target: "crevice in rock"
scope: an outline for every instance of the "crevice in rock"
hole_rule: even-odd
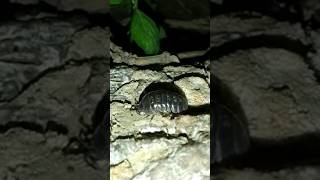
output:
[[[2,134],[7,132],[8,130],[16,128],[21,128],[25,129],[39,133],[44,134],[49,131],[57,132],[59,134],[68,134],[68,130],[65,126],[54,121],[48,121],[46,127],[44,127],[41,125],[34,122],[18,121],[11,121],[3,125],[0,125],[0,133]]]
[[[283,36],[275,35],[260,35],[258,36],[248,37],[230,41],[224,44],[217,47],[213,47],[210,51],[213,57],[213,61],[219,61],[220,58],[227,55],[237,51],[244,50],[250,50],[260,48],[283,49],[287,50],[296,54],[302,57],[303,61],[314,74],[316,80],[320,85],[320,72],[312,63],[309,57],[308,58],[308,54],[315,51],[312,45],[306,45],[301,42],[297,40],[293,40]]]
[[[88,26],[85,26],[75,31],[76,33],[84,29],[92,27],[99,26],[105,27],[108,23],[109,15],[107,14],[88,14],[87,12],[79,10],[70,11],[70,12],[59,11],[58,9],[43,2],[41,2],[35,5],[27,5],[13,4],[6,1],[2,1],[0,5],[0,10],[5,10],[0,12],[0,16],[2,13],[1,19],[3,25],[9,21],[22,21],[16,19],[15,15],[18,13],[23,15],[24,14],[49,13],[56,15],[57,16],[51,16],[38,19],[23,20],[24,23],[30,21],[34,22],[39,21],[54,21],[58,19],[62,19],[67,18],[80,16],[81,17],[87,17],[90,21]],[[18,97],[26,90],[31,86],[49,73],[61,70],[67,65],[72,63],[75,64],[81,64],[92,60],[83,60],[79,63],[78,61],[74,60],[69,60],[62,64],[55,67],[51,67],[42,71],[39,74],[29,81],[25,83],[16,95],[12,97],[0,101],[2,103],[9,103]],[[21,62],[6,62],[7,63],[14,63],[23,65],[29,63]],[[63,50],[61,54],[61,59],[64,59],[63,55],[65,55]],[[90,58],[95,60],[95,57]],[[101,56],[97,58],[102,59]]]
[[[113,100],[109,102],[111,103],[109,104],[116,103],[127,104],[131,104],[133,103],[127,100]]]
[[[204,79],[206,81],[207,78],[209,78],[205,75],[200,73],[187,73],[180,75],[173,78],[173,81],[177,81],[184,78],[191,77],[198,77]]]
[[[37,15],[40,13],[47,13],[55,15],[60,18],[65,17],[69,17],[82,16],[87,17],[90,22],[90,26],[88,27],[99,26],[104,27],[108,25],[112,22],[112,18],[111,18],[109,13],[88,13],[87,11],[78,9],[67,11],[59,10],[58,8],[51,5],[45,2],[41,1],[36,4],[28,4],[24,5],[20,4],[12,3],[8,0],[5,0],[0,2],[0,20],[3,22],[10,20],[13,20],[20,21],[16,19],[16,15],[25,15],[23,14]],[[29,20],[24,20],[24,22],[28,21]],[[48,17],[51,18],[53,17]],[[33,20],[35,19],[30,19]]]
[[[0,132],[1,134],[6,133],[9,129],[20,128],[26,129],[29,130],[40,133],[44,133],[45,131],[42,125],[35,123],[31,122],[19,121],[10,121],[4,125],[0,125]]]
[[[114,95],[112,94],[117,94],[117,91],[124,87],[124,86],[128,85],[132,83],[138,82],[141,80],[132,80],[128,82],[126,82],[122,84],[115,90],[113,90],[115,91],[110,94]],[[124,100],[123,103],[128,102],[130,101]],[[112,102],[115,100],[111,101]],[[130,102],[129,104],[131,104]]]
[[[256,35],[258,36],[247,37],[229,41],[228,42],[216,47],[212,47],[210,51],[211,56],[212,56],[214,61],[224,56],[240,50],[246,50],[260,48],[283,49],[284,49],[299,55],[303,57],[307,57],[307,53],[314,51],[311,45],[306,45],[302,43],[302,42],[298,40],[294,40],[284,36],[276,35]]]
[[[168,139],[176,139],[180,137],[182,137],[186,138],[191,141],[192,141],[187,134],[181,133],[176,135],[170,134],[166,133],[168,132],[161,131],[157,131],[159,132],[146,132],[140,133],[142,132],[137,132],[137,134],[126,135],[122,136],[118,136],[110,142],[118,141],[116,140],[123,139],[127,139],[144,140],[151,140],[163,138]]]
[[[211,104],[202,104],[204,105],[192,106],[188,106],[188,109],[180,114],[184,114],[182,115],[188,115],[195,116],[208,114],[209,115],[211,110],[210,105]]]
[[[49,121],[48,120],[47,125],[44,131],[46,132],[51,131],[59,132],[61,134],[68,134],[68,130],[69,132],[68,128],[63,125],[58,123],[54,121]]]
[[[313,165],[318,166],[320,165],[320,143],[319,145],[320,137],[320,133],[309,133],[281,140],[257,139],[253,139],[251,143],[251,147],[249,151],[245,154],[223,163],[215,165],[215,168],[229,168],[231,167],[237,169],[252,168],[261,171],[266,172],[277,171],[282,169]]]
[[[282,20],[288,21],[292,23],[300,22],[300,23],[304,24],[303,15],[301,10],[298,5],[297,5],[290,7],[290,4],[296,4],[297,1],[291,2],[293,1],[282,0],[283,6],[280,6],[281,3],[276,1],[264,0],[260,1],[250,0],[244,0],[240,1],[234,0],[223,0],[223,2],[221,5],[213,3],[209,3],[211,4],[211,16],[213,17],[226,14],[238,12],[255,12],[269,16],[276,19],[280,21],[284,21]]]
[[[117,63],[111,62],[110,67],[112,69],[117,67],[126,66],[130,68],[135,68],[141,70],[151,70],[159,72],[162,72],[165,67],[169,66],[176,67],[180,67],[184,65],[191,65],[197,68],[201,68],[204,69],[205,67],[205,65],[203,63],[204,60],[208,60],[210,58],[204,58],[208,56],[206,55],[204,55],[203,58],[199,58],[199,61],[193,61],[183,60],[179,63],[175,63],[159,64],[154,64],[142,66],[135,65],[131,65],[124,63]]]
[[[157,131],[159,132],[142,132],[144,133],[139,132],[139,134],[134,138],[137,140],[150,140],[162,138],[171,139],[176,139],[180,137],[184,137],[188,139],[188,140],[190,139],[187,134],[181,133],[176,135],[165,133],[167,132],[161,131]]]
[[[64,70],[68,67],[74,67],[81,66],[81,65],[89,63],[90,64],[92,63],[101,61],[101,59],[97,59],[93,60],[89,60],[77,61],[70,60],[65,63],[58,66],[49,68],[41,72],[35,77],[25,84],[23,86],[19,92],[14,96],[12,98],[0,101],[0,103],[9,103],[16,99],[17,98],[23,93],[27,90],[33,85],[35,84],[44,77],[48,75],[49,74],[54,73],[58,71]]]
[[[36,83],[41,79],[47,75],[47,74],[55,72],[60,70],[63,69],[64,65],[60,66],[54,67],[53,68],[49,68],[41,72],[35,77],[28,82],[24,84],[17,94],[9,99],[1,100],[0,102],[3,103],[3,102],[5,103],[9,103],[13,101],[17,98],[30,87]]]
[[[125,63],[115,63],[111,61],[110,65],[110,69],[115,69],[113,68],[119,67],[128,66],[126,67],[142,70],[151,70],[159,72],[161,72],[165,66],[176,65],[179,63],[170,63],[165,65],[155,64],[143,66],[134,65],[130,65]]]

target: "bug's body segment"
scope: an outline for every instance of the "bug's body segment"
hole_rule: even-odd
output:
[[[162,90],[157,90],[151,91],[145,94],[141,99],[138,106],[138,110],[141,112],[148,113],[148,114],[153,113],[166,113],[164,114],[173,113],[179,113],[188,109],[188,103],[186,98],[183,94],[173,91],[172,91],[161,89]]]

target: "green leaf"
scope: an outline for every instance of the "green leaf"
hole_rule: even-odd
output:
[[[160,33],[158,28],[155,22],[149,17],[137,8],[133,13],[131,21],[130,32],[130,39],[135,42],[138,46],[144,50],[145,54],[152,55],[152,54],[156,54],[159,52],[160,48]]]
[[[109,0],[109,5],[113,6],[114,5],[118,5],[122,3],[122,0]]]

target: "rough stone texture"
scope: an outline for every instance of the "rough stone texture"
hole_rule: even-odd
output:
[[[2,68],[1,75],[0,133],[1,144],[0,153],[1,161],[0,169],[1,179],[90,179],[104,179],[106,175],[105,170],[95,170],[84,161],[83,154],[74,154],[66,155],[62,153],[62,149],[67,145],[71,137],[77,137],[81,129],[85,129],[80,121],[91,125],[93,116],[98,103],[109,88],[107,79],[109,72],[108,52],[109,30],[99,27],[87,28],[88,22],[86,18],[81,16],[69,17],[54,15],[43,19],[38,16],[33,19],[31,14],[27,21],[12,20],[0,27],[0,60]],[[95,47],[94,52],[91,47]]]
[[[270,49],[262,48],[249,52],[236,52],[228,56],[226,56],[213,63],[213,70],[217,76],[229,86],[239,98],[248,120],[251,137],[257,138],[276,139],[281,139],[313,132],[319,131],[320,127],[318,105],[320,105],[320,87],[315,78],[312,71],[308,69],[307,65],[303,61],[301,57],[297,55],[287,51],[279,49],[272,50]]]
[[[11,102],[5,105],[0,113],[2,118],[1,124],[4,125],[11,122],[28,122],[38,124],[45,128],[49,121],[53,121],[64,126],[66,126],[69,131],[70,135],[76,135],[79,131],[79,127],[74,125],[79,123],[79,118],[82,117],[88,122],[95,108],[94,103],[99,101],[106,89],[100,88],[95,84],[96,79],[91,77],[92,81],[89,79],[93,69],[90,65],[84,64],[76,67],[68,67],[67,69],[50,73],[43,77],[31,86],[18,97]],[[89,89],[89,88],[98,87],[96,89]],[[103,82],[99,85],[102,86]],[[107,74],[101,74],[102,76]],[[35,99],[35,94],[37,95]]]
[[[184,91],[187,97],[189,104],[189,105],[194,106],[205,104],[210,104],[210,89],[208,88],[209,82],[199,77],[188,77],[186,78],[185,78],[175,81],[175,84],[180,87],[184,87]]]
[[[149,172],[146,172],[142,174],[137,176],[136,179],[142,180],[150,178],[151,179],[157,179],[160,177],[165,180],[169,180],[173,178],[167,175],[170,174],[176,174],[179,179],[209,179],[208,176],[210,172],[208,168],[204,168],[210,166],[210,161],[204,157],[208,156],[210,147],[209,146],[209,142],[196,146],[191,146],[189,145],[181,147],[178,151],[174,153],[174,155],[166,160],[160,160],[158,164]]]
[[[109,37],[108,30],[104,29],[100,27],[95,27],[91,28],[87,28],[82,31],[77,32],[72,38],[72,41],[70,46],[69,46],[67,59],[78,60],[88,59],[93,58],[104,58],[108,56],[109,56],[109,41],[105,40],[110,38]]]
[[[304,30],[299,23],[295,23],[291,24],[290,22],[282,21],[278,21],[272,18],[256,13],[251,13],[245,12],[243,13],[232,13],[228,15],[220,15],[214,18],[211,18],[210,22],[211,29],[210,33],[212,38],[210,39],[212,46],[219,46],[225,43],[239,39],[252,37],[259,36],[271,36],[287,38],[294,40],[297,40],[304,44],[309,44],[310,40],[306,36]],[[241,16],[248,16],[251,18],[243,18]]]
[[[288,179],[292,180],[311,179],[318,179],[319,175],[319,170],[317,167],[307,166],[305,167],[299,167],[287,169],[283,169],[278,171],[272,172],[260,172],[253,169],[232,170],[228,169],[223,170],[223,173],[219,174],[215,179],[220,180],[240,180],[245,179],[252,180],[250,179],[269,180],[279,180]]]
[[[316,73],[319,73],[320,71],[320,31],[318,30],[316,31],[312,31],[310,36],[311,36],[312,44],[315,49],[315,52],[311,52],[308,54],[312,64],[317,71],[319,71]]]
[[[28,1],[22,0],[10,0],[10,2],[15,3],[26,5],[35,4],[37,4],[41,2],[44,2],[48,4],[58,8],[60,10],[67,11],[78,10],[82,10],[86,11],[90,13],[105,13],[109,12],[108,1],[106,0],[89,0],[91,1],[83,0],[26,0]]]
[[[232,93],[223,95],[227,96],[231,94],[235,96],[229,99],[225,103],[239,102],[244,114],[252,142],[248,153],[230,162],[230,166],[223,164],[217,168],[213,178],[220,179],[318,179],[319,169],[318,155],[313,155],[312,148],[316,148],[317,144],[313,142],[311,136],[319,137],[320,117],[318,108],[320,103],[319,48],[319,24],[316,24],[317,5],[307,8],[316,1],[299,1],[294,3],[284,2],[275,2],[274,9],[262,9],[257,5],[250,6],[252,11],[241,10],[218,13],[211,19],[211,43],[213,55],[212,71],[214,76],[222,82]],[[229,8],[223,4],[215,6],[221,8]],[[282,153],[283,149],[288,149],[287,154]],[[296,150],[300,147],[302,149],[298,154]],[[291,140],[300,142],[300,137],[302,142],[291,143]],[[277,8],[284,10],[279,12]],[[268,14],[264,12],[274,12]],[[310,151],[306,150],[310,146]],[[285,157],[283,161],[281,155]],[[277,162],[277,158],[282,159]]]
[[[297,1],[298,6],[300,6],[302,10],[304,19],[305,21],[312,20],[313,20],[319,23],[320,21],[320,6],[318,1],[316,0],[299,0],[301,1]]]
[[[76,179],[81,179],[85,180],[93,178],[96,179],[104,179],[106,173],[97,171],[88,166],[83,160],[82,155],[63,156],[61,153],[61,147],[65,146],[69,139],[64,135],[59,134],[55,132],[48,132],[44,134],[27,130],[23,128],[15,128],[8,131],[0,136],[1,144],[1,150],[0,155],[1,157],[0,178],[4,180],[11,179],[44,180],[42,179],[50,180],[59,179],[66,180],[75,178]]]
[[[159,114],[149,115],[144,115],[138,114],[134,107],[138,104],[140,95],[147,86],[154,82],[171,82],[177,85],[186,94],[189,104],[194,106],[207,105],[210,101],[209,81],[208,72],[204,68],[197,68],[191,65],[179,66],[165,66],[160,70],[145,69],[137,67],[131,67],[124,65],[117,65],[109,71],[111,71],[111,94],[110,98],[111,102],[110,108],[111,124],[111,156],[110,163],[112,167],[111,172],[111,179],[175,179],[183,177],[183,179],[209,179],[210,172],[209,168],[210,164],[209,140],[210,134],[210,118],[209,113],[196,115],[182,114],[170,119],[170,116],[163,116]]]
[[[83,27],[88,23],[86,19],[77,17],[64,18],[66,19],[53,18],[46,21],[41,19],[37,20],[23,22],[19,21],[13,21],[0,27],[0,66],[2,70],[0,73],[0,77],[2,80],[0,83],[0,101],[7,101],[17,96],[26,85],[35,78],[39,77],[41,73],[53,68],[58,67],[66,63],[66,58],[63,57],[68,47],[69,40],[77,30]]]

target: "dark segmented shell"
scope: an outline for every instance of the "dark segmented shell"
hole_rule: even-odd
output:
[[[214,109],[213,118],[213,126],[214,138],[213,145],[214,143],[213,154],[213,162],[219,162],[236,156],[242,154],[247,151],[250,147],[250,140],[249,133],[247,127],[241,119],[240,119],[228,109],[224,105],[216,104]]]
[[[157,112],[164,113],[179,113],[188,109],[188,103],[186,97],[182,94],[177,92],[161,89],[163,90],[157,90],[151,91],[145,94],[141,99],[139,103],[138,110],[138,111],[148,113],[159,113]]]

